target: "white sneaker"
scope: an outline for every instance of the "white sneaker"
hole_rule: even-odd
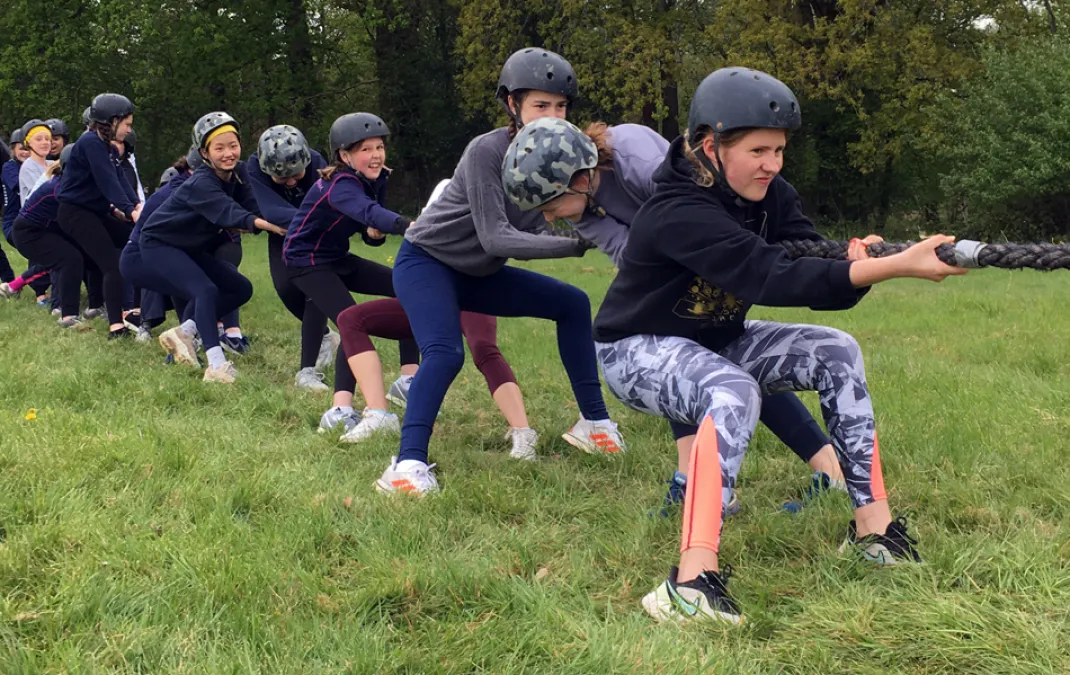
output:
[[[339,334],[328,327],[328,332],[322,337],[320,349],[315,364],[316,371],[321,371],[325,369],[333,363],[335,359],[335,354],[340,344],[340,338]]]
[[[391,464],[375,484],[376,491],[387,493],[404,493],[422,496],[430,492],[438,491],[439,487],[436,479],[431,470],[436,464],[429,465],[416,460],[408,460],[401,462],[397,462],[396,458],[392,457]]]
[[[211,366],[206,369],[203,380],[206,382],[212,382],[228,384],[234,383],[237,377],[237,372],[232,362],[226,360],[223,364],[213,367]]]
[[[532,428],[510,428],[505,437],[506,440],[512,440],[512,447],[509,454],[512,458],[525,461],[535,461],[538,459],[535,448],[538,438],[537,434]]]
[[[564,440],[575,447],[590,454],[605,455],[614,455],[626,452],[626,447],[615,423],[608,420],[592,422],[582,418],[567,432],[561,436]]]
[[[357,425],[361,420],[360,414],[355,411],[351,412],[344,412],[336,406],[331,408],[322,415],[319,425],[318,433],[325,433],[333,430],[340,425],[345,432],[349,431]]]
[[[409,375],[402,375],[392,383],[387,394],[387,400],[404,409],[407,404],[408,391],[415,376]]]
[[[400,426],[398,418],[395,414],[385,411],[369,409],[365,409],[362,414],[360,422],[341,436],[340,441],[348,443],[358,443],[378,434],[400,434]]]
[[[175,362],[199,367],[199,363],[193,338],[185,333],[179,326],[163,332],[158,338],[159,342],[166,352],[172,355]]]
[[[329,387],[324,382],[324,375],[318,372],[312,367],[307,367],[300,370],[295,377],[295,388],[318,392],[329,391]]]
[[[17,297],[21,292],[20,288],[17,292],[11,288],[7,282],[2,282],[4,283],[0,283],[0,298],[4,298],[7,299]]]

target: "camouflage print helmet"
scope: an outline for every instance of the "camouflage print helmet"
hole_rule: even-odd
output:
[[[269,176],[281,179],[293,178],[305,171],[311,161],[311,151],[308,142],[298,129],[290,125],[279,125],[268,128],[261,136],[258,145],[258,159],[261,170]]]
[[[203,116],[195,123],[192,133],[192,139],[193,145],[202,150],[206,145],[207,140],[213,131],[225,125],[230,125],[240,132],[240,128],[236,120],[225,112],[218,111],[209,113]]]
[[[598,153],[596,144],[576,126],[562,119],[547,117],[531,121],[519,131],[507,150],[503,163],[503,188],[509,199],[521,209],[526,211],[537,208],[566,193],[573,177],[577,172],[595,168],[598,162]]]

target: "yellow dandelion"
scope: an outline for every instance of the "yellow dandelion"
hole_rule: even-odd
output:
[[[25,414],[24,419],[30,421],[37,419],[37,412],[35,408],[32,408]]]
[[[386,260],[387,263],[389,264],[393,264],[394,262],[394,257],[392,256],[388,256]]]

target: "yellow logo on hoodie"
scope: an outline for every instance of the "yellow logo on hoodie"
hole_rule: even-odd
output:
[[[714,321],[719,323],[732,322],[747,311],[749,305],[733,295],[713,286],[702,277],[696,276],[688,285],[687,292],[677,303],[673,311],[675,315],[683,318]]]

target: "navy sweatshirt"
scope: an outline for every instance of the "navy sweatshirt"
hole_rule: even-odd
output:
[[[48,179],[35,190],[20,210],[19,217],[39,227],[58,231],[56,220],[59,203],[57,199],[57,195],[62,177],[55,176]]]
[[[21,201],[19,191],[19,174],[21,163],[15,159],[10,159],[1,166],[0,173],[0,189],[2,189],[3,207],[2,230],[5,237],[10,240],[12,227],[15,219],[18,215],[21,207]]]
[[[146,201],[143,207],[139,220],[133,229],[130,236],[129,241],[136,243],[140,243],[140,234],[144,226],[148,221],[153,213],[163,204],[176,188],[183,184],[193,174],[187,171],[180,173],[174,177],[166,184],[157,189]]]
[[[638,334],[685,337],[717,352],[743,335],[745,318],[751,305],[804,306],[819,310],[848,309],[857,303],[868,289],[854,289],[849,276],[851,262],[811,258],[791,260],[777,241],[793,239],[822,240],[802,211],[796,190],[780,176],[773,180],[762,202],[747,202],[716,187],[704,188],[693,183],[691,163],[682,155],[682,139],[675,140],[654,176],[655,192],[634,219],[618,272],[594,321],[595,340],[608,343]]]
[[[375,240],[367,237],[367,228],[371,227],[390,234],[403,234],[410,223],[409,219],[383,207],[388,176],[385,169],[374,183],[348,168],[336,170],[329,181],[317,180],[303,201],[289,226],[283,249],[283,257],[286,264],[292,267],[309,267],[326,264],[343,259],[348,254],[350,237],[359,232],[367,245],[381,246],[386,239]]]
[[[72,204],[101,215],[109,213],[112,205],[129,218],[138,203],[137,195],[121,174],[118,151],[109,143],[103,140],[96,133],[84,133],[75,143],[63,173],[60,189],[57,196],[60,202]]]
[[[168,245],[191,253],[212,251],[217,245],[220,229],[256,232],[255,223],[259,209],[251,188],[241,177],[240,162],[229,181],[222,181],[210,166],[205,165],[197,169],[150,217],[141,231],[140,246]]]
[[[312,149],[310,162],[302,179],[291,189],[275,183],[270,176],[262,172],[259,163],[258,153],[253,153],[247,161],[248,175],[263,218],[269,222],[283,228],[287,228],[293,219],[306,196],[318,179],[318,171],[326,167],[326,162],[320,153]],[[279,235],[269,234],[272,238]]]

